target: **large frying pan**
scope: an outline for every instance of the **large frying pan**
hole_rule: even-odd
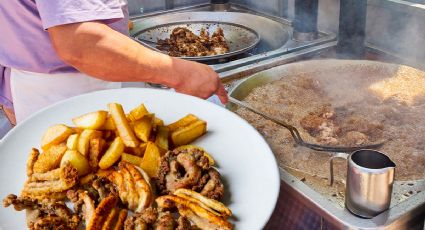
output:
[[[169,38],[172,31],[177,27],[183,27],[188,29],[198,35],[203,27],[209,34],[213,34],[217,27],[223,28],[224,35],[228,43],[230,52],[223,54],[210,56],[190,57],[181,57],[179,58],[196,61],[205,61],[222,59],[244,53],[255,47],[260,42],[260,35],[255,31],[242,25],[224,22],[204,21],[199,21],[197,22],[192,21],[188,22],[180,22],[163,24],[158,26],[145,29],[140,31],[133,35],[136,40],[137,41],[150,48],[159,51],[155,48],[158,39],[164,39]]]

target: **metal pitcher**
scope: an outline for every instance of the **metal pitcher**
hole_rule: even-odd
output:
[[[331,186],[333,182],[333,158],[343,158],[347,160],[347,176],[345,198],[345,205],[348,210],[354,214],[366,218],[371,218],[388,209],[390,205],[393,183],[394,180],[395,164],[389,157],[379,151],[366,149],[364,150],[358,150],[350,154],[339,153],[332,157],[330,163],[330,176],[329,181]]]

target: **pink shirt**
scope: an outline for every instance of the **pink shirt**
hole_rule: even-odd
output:
[[[126,0],[20,0],[15,0],[11,1],[0,1],[0,103],[10,107],[12,106],[9,86],[10,68],[41,73],[56,73],[77,72],[77,70],[61,61],[57,55],[51,43],[46,29],[59,25],[88,21],[100,20],[112,28],[124,34],[128,34],[128,12]]]

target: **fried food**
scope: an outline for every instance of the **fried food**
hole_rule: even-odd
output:
[[[193,145],[184,145],[176,148],[173,150],[180,151],[185,151],[183,150],[192,151],[201,151],[206,158],[207,156],[210,166],[214,166],[215,165],[215,161],[211,155],[206,150],[199,146]]]
[[[138,166],[142,163],[143,159],[143,158],[136,156],[131,154],[123,153],[121,157],[121,160],[127,162],[128,162],[134,165]]]
[[[59,167],[61,159],[67,149],[66,145],[64,143],[60,143],[62,144],[52,146],[41,154],[39,154],[38,158],[35,162],[33,167],[33,171],[37,173],[43,173]]]
[[[103,223],[109,214],[112,210],[117,204],[118,200],[118,198],[114,196],[108,196],[101,201],[90,218],[86,219],[86,221],[88,220],[86,228],[86,230],[91,230],[102,229]]]
[[[29,156],[27,160],[26,167],[26,173],[29,178],[34,172],[34,170],[33,170],[35,162],[38,160],[39,153],[38,149],[34,148],[32,148],[32,149]]]
[[[129,116],[128,114],[128,119],[133,122],[140,119],[144,117],[144,116],[149,114],[149,112],[146,108],[144,104],[142,103],[137,107],[130,111]]]
[[[97,171],[99,165],[99,161],[102,156],[103,156],[103,152],[102,152],[106,143],[104,139],[100,138],[95,138],[90,140],[89,154],[88,158],[90,167],[92,168],[92,171]]]
[[[188,144],[192,142],[207,132],[207,125],[206,121],[198,120],[194,122],[185,127],[180,128],[173,132],[172,131],[171,137],[172,143],[173,141],[174,146],[179,146]]]
[[[144,142],[147,142],[149,139],[152,129],[152,122],[153,124],[152,118],[154,117],[150,116],[143,116],[141,119],[134,121],[134,132],[137,137]]]
[[[169,142],[168,144],[169,131],[168,127],[160,126],[159,125],[157,132],[155,140],[155,144],[159,147],[160,150],[165,153],[166,152],[169,150]]]
[[[111,116],[107,116],[106,120],[102,127],[100,127],[100,130],[116,130],[116,127],[114,122]]]
[[[91,171],[91,168],[87,159],[81,154],[78,151],[74,150],[67,150],[63,156],[60,164],[62,166],[66,164],[66,162],[72,163],[70,164],[77,169],[79,176],[83,176],[87,174]]]
[[[117,136],[108,149],[102,157],[99,163],[99,167],[102,169],[106,169],[110,167],[116,162],[118,161],[122,154],[124,150],[124,144],[121,138]]]
[[[94,112],[88,113],[72,119],[73,122],[77,127],[85,129],[97,129],[101,128],[104,124],[106,120],[108,113],[107,111],[100,110]]]
[[[168,152],[161,158],[159,174],[158,173],[157,183],[160,194],[168,194],[172,193],[178,189],[184,188],[193,190],[199,192],[203,195],[213,199],[220,200],[224,193],[224,187],[221,181],[219,173],[213,168],[211,166],[208,159],[203,152],[196,148],[180,149],[176,149]]]
[[[66,203],[46,200],[41,201],[27,197],[17,197],[16,195],[10,194],[3,201],[3,206],[6,207],[13,205],[16,211],[29,210],[37,210],[37,211],[28,224],[30,229],[77,229],[80,219],[77,215],[71,213],[71,212],[65,204]]]
[[[78,143],[79,135],[81,134],[77,133],[75,134],[73,134],[69,136],[67,140],[66,145],[69,150],[77,150],[78,148]]]
[[[84,129],[80,135],[80,136],[78,139],[78,145],[77,149],[80,153],[86,157],[88,156],[89,149],[90,145],[90,141],[93,139],[102,137],[102,132],[95,130],[88,129]]]
[[[108,177],[109,180],[115,184],[121,200],[127,206],[129,210],[136,212],[140,212],[151,205],[153,201],[153,191],[151,187],[149,178],[143,171],[143,170],[129,163],[125,162],[120,162],[118,166],[119,171],[115,171],[110,175]]]
[[[141,164],[139,165],[149,176],[149,177],[153,178],[157,176],[159,171],[161,154],[157,146],[152,142],[148,142],[145,153],[142,160]]]
[[[213,201],[207,198],[199,198],[202,196],[200,194],[190,193],[185,194],[191,194],[190,199],[174,195],[167,195],[159,197],[156,200],[159,208],[169,209],[174,207],[177,207],[179,214],[187,218],[192,222],[198,227],[202,229],[232,229],[233,227],[231,223],[227,221],[228,214],[231,214],[230,210],[222,209],[225,205],[221,204],[217,201]],[[218,212],[222,215],[217,215],[216,212]],[[217,210],[218,207],[221,211]],[[214,211],[210,211],[212,208]],[[180,195],[182,194],[180,190]],[[205,207],[206,205],[207,209]]]
[[[175,122],[168,125],[167,126],[170,132],[173,132],[180,128],[187,126],[192,123],[198,120],[200,120],[196,116],[192,114],[189,114],[187,115]]]
[[[62,124],[59,124],[49,127],[43,136],[41,142],[41,147],[44,151],[45,150],[49,149],[51,146],[60,144],[60,143],[65,141],[74,131],[74,130],[67,126]]]
[[[61,167],[59,173],[58,171],[50,172],[52,173],[47,172],[48,175],[42,176],[38,174],[34,177],[30,177],[24,185],[24,187],[21,193],[22,196],[27,196],[33,198],[42,195],[49,195],[47,194],[62,192],[67,190],[74,186],[78,181],[78,171],[71,164],[67,162],[66,164]],[[40,178],[53,179],[51,180],[39,180],[36,178]],[[58,179],[57,174],[59,174],[59,178]]]
[[[117,130],[125,145],[125,146],[130,147],[136,147],[140,144],[129,124],[126,117],[122,107],[120,104],[114,103],[110,103],[109,105],[108,103],[109,110]]]
[[[220,216],[227,217],[231,216],[232,214],[231,210],[228,208],[222,203],[218,201],[213,199],[209,199],[208,197],[202,195],[202,194],[186,189],[177,189],[174,193],[174,195],[181,197],[188,200],[196,203],[202,207],[215,214]]]
[[[210,56],[214,55],[223,54],[229,52],[229,47],[225,38],[222,28],[217,27],[210,39],[208,32],[203,28],[202,28],[199,36],[195,35],[193,32],[186,28],[180,27],[176,27],[171,33],[169,39],[158,39],[158,43],[157,48],[160,50],[167,51],[170,56],[181,57],[187,56],[191,57],[200,56]]]

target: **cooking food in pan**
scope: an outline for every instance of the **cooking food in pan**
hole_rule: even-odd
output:
[[[210,36],[207,30],[204,28],[201,29],[199,36],[195,34],[190,30],[182,27],[178,27],[173,29],[170,35],[170,38],[164,39],[158,39],[157,46],[158,50],[166,51],[170,56],[179,57],[188,57],[211,56],[223,54],[229,52],[229,47],[225,38],[222,28],[217,27],[215,32]]]
[[[33,148],[28,157],[26,170],[27,178],[20,195],[9,194],[2,202],[5,207],[12,206],[18,211],[26,210],[28,229],[76,229],[83,224],[88,229],[231,229],[233,225],[227,219],[233,214],[221,201],[225,189],[219,172],[214,168],[215,164],[213,157],[200,147],[189,144],[207,132],[207,123],[194,115],[190,114],[171,124],[165,126],[163,121],[152,113],[142,104],[125,114],[121,105],[116,103],[109,103],[109,111],[97,111],[73,118],[74,127],[59,124],[49,127],[42,138],[40,149]]]
[[[396,180],[412,180],[425,178],[425,142],[423,136],[425,132],[425,73],[406,66],[363,63],[356,65],[352,63],[341,65],[337,63],[315,61],[317,62],[307,62],[295,71],[282,72],[281,78],[267,84],[255,87],[243,101],[266,113],[284,120],[297,127],[304,139],[313,143],[345,146],[371,144],[385,140],[389,140],[379,149],[390,157],[397,165]],[[280,166],[288,169],[292,169],[322,178],[327,178],[329,173],[328,164],[331,155],[323,152],[318,152],[302,147],[296,146],[288,130],[242,108],[238,108],[237,113],[254,125],[265,137],[279,160]],[[341,162],[336,172],[338,180],[345,180],[346,166]]]

